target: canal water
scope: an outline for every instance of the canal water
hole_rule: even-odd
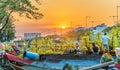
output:
[[[24,69],[27,70],[62,70],[65,65],[68,64],[72,66],[73,70],[74,70],[75,66],[76,66],[80,67],[78,68],[82,70],[84,68],[92,66],[99,64],[100,64],[100,58],[102,57],[86,57],[88,58],[76,59],[62,59],[54,62],[48,59],[44,60],[46,61],[41,62],[37,61],[33,62],[31,66],[24,66]],[[115,56],[112,57],[115,59]]]
[[[35,62],[31,65],[36,66],[42,68],[54,70],[56,69],[57,70],[62,70],[65,64],[68,64],[72,66],[72,68],[76,68],[74,67],[77,66],[81,69],[86,68],[84,67],[88,67],[99,64],[100,62],[100,58],[96,58],[92,59],[91,58],[89,59],[75,60],[68,60],[70,59],[66,60],[61,60],[57,62],[51,62],[47,60],[43,62]]]

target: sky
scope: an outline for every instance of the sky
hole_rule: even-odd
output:
[[[84,27],[86,27],[86,16],[90,16],[89,17],[87,20],[87,27],[92,27],[92,25],[94,26],[98,25],[102,23],[104,23],[109,26],[112,26],[114,23],[114,19],[110,16],[116,16],[116,6],[119,5],[120,5],[120,0],[41,0],[41,5],[36,4],[33,0],[31,0],[33,5],[34,5],[39,8],[39,12],[42,12],[44,16],[43,18],[38,20],[32,19],[28,19],[24,17],[19,17],[15,12],[14,17],[14,18],[18,20],[14,22],[14,23],[16,27],[16,35],[23,35],[25,33],[29,33],[29,32],[33,33],[35,32],[39,32],[43,34],[50,33],[50,34],[54,34],[55,30],[59,30],[62,26],[66,26],[64,27],[69,28],[71,27],[74,28],[79,26]],[[93,23],[91,22],[94,21]],[[120,13],[119,14],[120,16]]]

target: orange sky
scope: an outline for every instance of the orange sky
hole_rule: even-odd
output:
[[[35,5],[39,8],[40,8],[40,13],[41,11],[44,15],[44,17],[40,20],[31,20],[23,17],[19,17],[16,15],[15,14],[15,18],[19,20],[19,21],[14,22],[16,26],[17,35],[22,34],[26,32],[40,32],[44,33],[42,32],[47,31],[50,33],[50,30],[48,29],[44,29],[47,28],[59,28],[60,26],[65,25],[67,27],[71,27],[71,21],[72,23],[72,27],[77,27],[78,25],[81,26],[85,27],[85,16],[91,16],[91,18],[88,18],[88,26],[92,26],[90,21],[95,21],[94,26],[98,24],[105,23],[110,26],[113,25],[113,18],[108,17],[111,16],[117,15],[116,14],[116,6],[119,5],[120,5],[120,0],[41,0],[42,5],[38,6],[39,5]],[[34,0],[33,3],[34,4],[35,4]]]

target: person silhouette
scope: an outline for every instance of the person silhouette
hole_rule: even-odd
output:
[[[103,37],[102,35],[102,42],[104,50],[105,51],[106,49],[109,53],[109,47],[108,42],[110,39],[107,35],[107,33],[104,33]]]

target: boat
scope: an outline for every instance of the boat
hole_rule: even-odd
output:
[[[42,69],[47,70],[62,70],[59,68],[52,68],[46,65],[43,65],[42,62],[46,61],[44,62],[55,63],[53,64],[61,62],[63,60],[89,60],[93,61],[97,59],[99,59],[97,61],[99,62],[101,57],[101,53],[100,55],[94,55],[89,52],[86,53],[88,54],[76,54],[72,53],[58,54],[41,54],[40,58],[38,59],[40,60],[36,60],[32,59],[34,60],[23,58],[18,57],[13,54],[7,53],[7,51],[3,58],[3,59],[7,60],[5,61],[7,62],[2,64],[7,64],[10,66],[8,67],[14,70],[34,70],[32,69],[36,70],[34,69],[39,70],[44,70]]]

